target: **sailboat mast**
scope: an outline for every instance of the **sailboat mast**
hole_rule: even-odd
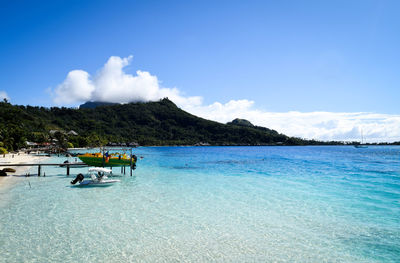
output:
[[[361,144],[363,144],[363,131],[361,129]]]

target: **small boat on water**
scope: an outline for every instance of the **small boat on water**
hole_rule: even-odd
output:
[[[109,175],[113,172],[109,169],[96,167],[92,168],[89,168],[90,179],[86,180],[83,174],[78,174],[75,179],[71,181],[71,184],[74,185],[79,182],[79,185],[76,186],[109,186],[117,182],[120,182],[120,180],[109,179],[106,175],[107,174]]]
[[[368,146],[366,145],[359,144],[361,145],[354,145],[355,148],[368,148]]]
[[[359,144],[355,144],[354,147],[357,148],[368,148],[368,146],[364,144],[363,140],[364,142],[363,133],[361,129],[361,143]]]
[[[137,159],[136,155],[132,155],[132,159],[125,154],[109,154],[107,151],[104,155],[101,153],[86,153],[82,155],[78,155],[78,157],[81,161],[90,166],[101,167],[108,167],[125,166],[129,166],[132,164],[133,168],[135,166]]]

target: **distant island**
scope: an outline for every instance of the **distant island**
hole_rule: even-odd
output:
[[[0,148],[10,151],[31,145],[44,145],[56,142],[62,148],[73,147],[92,147],[104,145],[137,145],[150,146],[173,145],[225,145],[229,146],[238,145],[322,145],[343,144],[343,142],[326,142],[290,137],[267,128],[256,126],[244,119],[236,119],[226,124],[216,122],[197,117],[179,108],[168,98],[155,102],[119,104],[104,102],[88,102],[82,105],[79,109],[62,107],[50,107],[52,108],[13,105],[5,100],[0,103]]]

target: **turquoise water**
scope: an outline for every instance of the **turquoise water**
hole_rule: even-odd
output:
[[[121,182],[110,187],[83,189],[69,186],[71,178],[65,176],[65,168],[45,168],[46,177],[23,178],[14,188],[0,190],[0,262],[7,262],[201,262],[213,261],[222,262],[400,262],[400,147],[371,147],[364,149],[342,146],[327,147],[152,147],[136,149],[135,154],[142,157],[133,176],[120,176]],[[85,172],[88,168],[72,169],[72,173]],[[67,158],[54,158],[61,162]]]

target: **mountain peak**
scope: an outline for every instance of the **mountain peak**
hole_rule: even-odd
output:
[[[78,109],[93,109],[100,106],[108,106],[117,105],[118,103],[105,102],[95,101],[88,101],[78,107],[80,108]]]
[[[93,109],[97,107],[103,106],[107,106],[120,105],[120,103],[107,102],[103,101],[87,101],[79,106],[79,109]],[[157,102],[163,105],[177,107],[175,103],[170,100],[166,97],[166,98],[161,99]],[[139,102],[130,102],[133,103],[141,103]]]
[[[250,127],[254,127],[254,125],[249,121],[245,119],[241,119],[237,118],[232,121],[227,123],[228,124],[242,126]]]

